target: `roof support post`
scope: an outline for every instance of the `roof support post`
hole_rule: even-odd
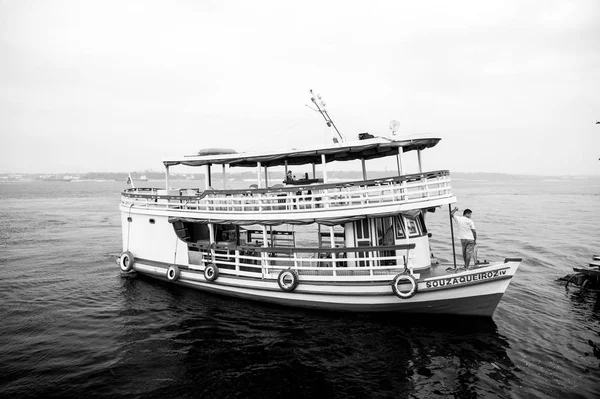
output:
[[[321,160],[323,171],[323,175],[324,183],[328,183],[327,171],[326,162],[326,158],[325,154],[321,154]]]
[[[267,166],[264,166],[264,170],[265,184],[265,188],[268,188],[269,186],[268,170]]]
[[[318,229],[318,247],[320,248],[322,245],[321,228],[321,224],[319,223],[317,223]]]
[[[210,164],[207,164],[205,170],[205,189],[209,189],[212,185],[211,179],[211,175]]]
[[[315,179],[316,179],[316,166],[313,162],[312,167],[312,178]]]
[[[397,161],[398,171],[398,175],[401,176],[404,174],[403,159],[403,152],[401,146],[399,149],[398,147]]]
[[[418,163],[419,169],[419,173],[421,173],[423,172],[422,169],[421,152],[420,148],[418,151],[417,149]]]
[[[363,176],[363,180],[367,180],[366,163],[365,158],[361,159],[362,171]]]
[[[225,190],[226,188],[226,166],[224,163],[222,166],[222,189]]]
[[[169,188],[169,166],[166,166],[165,171],[165,188],[168,192]]]
[[[264,188],[262,187],[261,170],[261,162],[257,162],[257,184],[258,188]]]

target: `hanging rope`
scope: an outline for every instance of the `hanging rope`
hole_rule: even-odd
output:
[[[175,237],[175,246],[174,257],[173,264],[176,264],[176,260],[177,250],[179,238],[176,234]]]

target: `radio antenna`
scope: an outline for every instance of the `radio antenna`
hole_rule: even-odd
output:
[[[333,127],[338,135],[340,140],[339,142],[345,142],[345,138],[339,131],[331,119],[326,110],[326,105],[322,98],[320,94],[317,94],[316,97],[311,89],[310,92],[311,96],[311,100],[317,108],[317,110],[324,118],[328,127]],[[334,143],[338,143],[338,140],[335,136],[333,139]]]

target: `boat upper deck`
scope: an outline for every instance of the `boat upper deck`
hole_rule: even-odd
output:
[[[186,217],[206,220],[238,223],[286,221],[293,223],[311,223],[316,222],[332,224],[359,215],[383,215],[415,209],[422,209],[456,202],[451,190],[450,171],[443,170],[385,178],[341,182],[328,184],[318,183],[302,185],[293,185],[237,190],[191,189],[169,190],[150,188],[133,188],[125,190],[121,197],[121,206],[151,209],[158,211],[167,211],[170,216]]]
[[[336,161],[343,162],[355,160],[368,160],[393,156],[402,153],[413,151],[419,151],[436,146],[440,139],[428,136],[415,135],[398,138],[374,137],[356,141],[286,150],[271,151],[243,152],[239,153],[233,150],[225,149],[206,149],[194,155],[164,159],[163,163],[166,167],[178,165],[193,166],[229,165],[231,167],[254,167],[258,164],[264,167],[270,167],[294,165],[323,164]]]

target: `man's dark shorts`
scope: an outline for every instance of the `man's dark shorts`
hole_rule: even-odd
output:
[[[462,239],[461,238],[461,242],[463,257],[474,260],[474,256],[475,242],[474,240]]]

